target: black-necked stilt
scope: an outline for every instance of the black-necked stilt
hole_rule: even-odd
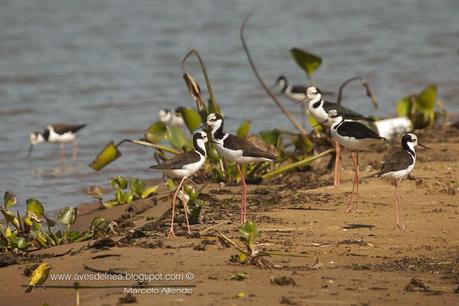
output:
[[[429,148],[419,143],[416,134],[408,133],[403,136],[401,141],[402,149],[394,152],[384,160],[380,171],[375,175],[392,180],[395,187],[394,198],[394,202],[396,214],[396,222],[399,229],[405,229],[404,225],[399,222],[399,196],[397,192],[401,181],[410,175],[414,168],[416,160],[415,146],[418,145],[427,148]]]
[[[298,102],[303,102],[306,98],[306,87],[302,85],[290,85],[287,79],[284,75],[280,75],[275,82],[271,87],[272,88],[276,87],[280,87],[280,92],[288,98],[293,101]],[[303,128],[306,122],[305,119],[305,107],[302,103],[300,105],[302,122]]]
[[[360,151],[369,150],[369,147],[374,144],[380,143],[384,138],[380,137],[377,132],[376,132],[363,123],[347,118],[344,116],[339,114],[337,110],[333,109],[328,112],[327,120],[331,125],[331,135],[340,145],[352,152],[352,157],[355,169],[355,172],[352,192],[348,204],[347,212],[352,210],[352,202],[354,195],[356,195],[357,201],[357,208],[358,210],[359,198],[358,191],[360,176],[358,153]]]
[[[314,86],[311,86],[306,89],[306,99],[309,100],[308,105],[308,109],[310,114],[318,123],[327,122],[330,127],[332,122],[327,120],[329,111],[334,110],[338,113],[337,114],[345,117],[348,119],[356,120],[364,122],[371,122],[371,119],[349,109],[344,107],[339,104],[327,101],[324,100],[320,89]],[[340,146],[338,142],[335,142],[336,154],[335,164],[334,169],[334,186],[340,186]]]
[[[224,119],[220,114],[212,113],[207,116],[207,124],[211,129],[213,141],[216,145],[218,151],[224,158],[230,161],[235,162],[241,178],[241,206],[240,211],[241,223],[246,222],[247,194],[247,186],[240,165],[244,163],[249,163],[267,161],[271,162],[275,160],[275,156],[258,148],[249,141],[234,135],[224,132]]]
[[[45,132],[34,132],[30,134],[30,139],[31,145],[29,149],[28,156],[30,156],[34,146],[38,144],[45,143],[60,143],[60,156],[62,163],[64,160],[64,143],[72,143],[72,151],[73,159],[76,159],[77,149],[76,134],[78,131],[86,126],[86,124],[79,124],[75,125],[63,123],[58,123],[56,124],[48,125],[44,131]]]
[[[206,157],[206,149],[205,145],[208,140],[207,133],[203,131],[199,131],[193,134],[193,139],[194,151],[185,152],[178,155],[171,159],[167,160],[160,164],[151,166],[152,169],[160,170],[168,176],[178,178],[182,178],[172,198],[172,215],[169,235],[175,236],[173,227],[174,223],[176,199],[186,178],[192,182],[189,178],[197,172],[201,168],[205,161]],[[183,202],[185,210],[185,216],[187,225],[188,233],[191,234],[187,213],[187,203]]]
[[[159,116],[159,120],[167,125],[170,125],[177,126],[181,127],[185,125],[181,113],[176,110],[164,109],[163,109],[159,111],[158,116]]]

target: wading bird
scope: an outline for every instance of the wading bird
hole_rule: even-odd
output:
[[[345,116],[339,114],[337,110],[333,109],[328,112],[328,116],[327,120],[331,126],[331,136],[342,146],[352,152],[352,157],[355,169],[352,192],[349,199],[347,207],[348,212],[352,212],[353,200],[354,196],[356,196],[357,209],[358,211],[359,199],[359,195],[358,193],[359,189],[360,173],[358,155],[360,151],[369,150],[369,147],[374,144],[381,143],[384,139],[366,125],[353,119],[350,119]]]
[[[43,143],[60,143],[60,157],[62,163],[64,160],[64,143],[72,143],[72,153],[73,159],[76,159],[77,151],[76,133],[87,125],[85,124],[81,124],[75,125],[63,123],[58,123],[56,124],[48,125],[44,131],[45,132],[34,132],[30,134],[30,139],[31,145],[28,154],[29,158],[35,145]]]
[[[402,148],[394,152],[384,159],[381,169],[376,175],[393,181],[395,187],[394,196],[394,201],[396,217],[396,222],[399,229],[404,230],[405,226],[400,222],[399,215],[399,198],[398,189],[402,180],[408,177],[413,170],[415,165],[416,159],[415,146],[418,145],[425,148],[427,147],[419,143],[416,135],[412,133],[408,133],[403,136],[401,142]]]
[[[339,104],[331,102],[325,101],[322,96],[320,89],[314,86],[311,86],[306,89],[306,94],[308,102],[308,109],[310,114],[317,122],[321,123],[325,122],[325,125],[331,126],[332,121],[328,121],[328,113],[332,110],[336,111],[338,115],[343,116],[348,119],[358,121],[369,124],[372,120],[371,119],[344,107]],[[334,171],[334,185],[335,187],[340,185],[340,146],[339,142],[335,141],[336,156],[335,160]]]
[[[193,134],[193,139],[194,151],[182,153],[160,164],[151,166],[150,168],[162,171],[166,176],[177,178],[182,178],[172,198],[172,214],[169,234],[175,237],[174,230],[174,222],[176,201],[178,194],[186,179],[193,183],[190,178],[193,175],[201,168],[205,161],[206,157],[206,149],[205,145],[208,140],[207,133],[203,131],[199,131]],[[187,225],[187,229],[189,234],[191,233],[187,213],[187,204],[184,200],[183,203],[185,210],[185,217]]]
[[[185,126],[185,124],[181,114],[177,109],[173,111],[169,109],[161,109],[158,114],[159,120],[167,125],[171,125],[181,127]]]
[[[207,116],[207,124],[211,130],[213,141],[216,145],[218,151],[227,161],[235,162],[241,178],[241,195],[240,218],[241,224],[246,222],[247,196],[247,187],[241,167],[241,164],[267,161],[271,162],[275,160],[275,156],[258,148],[247,140],[231,134],[226,133],[224,130],[224,120],[221,114],[212,113]]]

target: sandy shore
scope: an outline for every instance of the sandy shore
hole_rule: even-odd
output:
[[[82,205],[75,228],[84,229],[95,215],[119,222],[118,235],[113,235],[104,248],[82,248],[86,243],[71,244],[34,252],[34,258],[1,268],[0,289],[1,305],[73,305],[75,301],[75,289],[36,289],[25,295],[21,286],[29,281],[23,270],[40,260],[39,254],[62,254],[71,249],[70,254],[42,259],[53,266],[52,274],[94,274],[98,271],[109,271],[111,276],[121,273],[162,273],[162,277],[186,277],[182,280],[152,280],[148,285],[186,285],[193,294],[173,293],[135,294],[127,298],[123,288],[80,289],[81,305],[113,305],[134,302],[138,305],[298,305],[457,305],[459,298],[459,200],[458,189],[459,167],[459,131],[451,130],[434,137],[433,133],[423,135],[419,139],[433,149],[418,151],[417,164],[412,178],[402,183],[401,215],[408,230],[400,231],[396,228],[392,202],[393,188],[387,181],[371,178],[365,179],[361,186],[360,212],[345,213],[345,198],[351,189],[352,168],[348,153],[344,157],[343,185],[336,189],[327,187],[332,180],[330,174],[316,176],[308,172],[297,172],[267,185],[249,186],[249,219],[255,220],[262,234],[257,240],[259,249],[284,254],[266,258],[265,267],[232,263],[229,258],[238,251],[224,245],[217,238],[217,230],[236,241],[239,236],[237,228],[239,195],[237,186],[208,185],[204,191],[211,197],[203,212],[203,223],[192,227],[192,238],[186,236],[182,225],[175,239],[166,237],[169,204],[167,200],[149,199],[107,210],[99,210],[96,205]],[[362,155],[362,168],[364,177],[374,172],[385,152]],[[134,280],[112,281],[80,281],[81,285],[116,285],[128,287],[139,283]],[[47,279],[46,285],[72,285],[73,281]],[[220,225],[204,232],[207,228],[228,220],[234,223]]]

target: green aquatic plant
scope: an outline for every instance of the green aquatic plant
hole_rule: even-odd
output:
[[[129,179],[123,176],[115,176],[108,180],[114,191],[114,198],[107,201],[103,201],[103,195],[100,191],[101,187],[97,186],[93,186],[88,194],[97,200],[105,208],[110,208],[118,205],[131,203],[132,201],[140,199],[144,199],[149,197],[156,193],[156,192],[160,185],[146,186],[145,180],[133,177]],[[97,192],[93,190],[96,188]]]
[[[433,126],[435,122],[435,107],[438,102],[437,99],[437,85],[430,85],[425,88],[418,94],[414,94],[404,97],[397,102],[396,106],[397,114],[400,116],[404,116],[409,118],[413,123],[414,128],[417,129]]]
[[[78,214],[78,208],[70,206],[65,207],[58,212],[57,216],[57,220],[48,217],[43,205],[39,200],[32,198],[27,199],[25,212],[22,216],[17,210],[15,214],[11,210],[16,204],[16,196],[10,192],[5,192],[4,199],[4,204],[0,209],[5,220],[4,225],[0,225],[0,252],[17,250],[22,251],[28,251],[31,249],[39,249],[74,242],[85,241],[91,239],[106,221],[100,218],[95,218],[87,231],[82,232],[71,229],[71,225],[76,221]]]

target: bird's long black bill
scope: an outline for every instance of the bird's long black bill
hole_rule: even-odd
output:
[[[34,147],[33,144],[31,144],[28,151],[27,158],[30,158],[33,148]]]
[[[418,145],[422,147],[427,149],[431,149],[431,148],[422,144],[418,143]]]

